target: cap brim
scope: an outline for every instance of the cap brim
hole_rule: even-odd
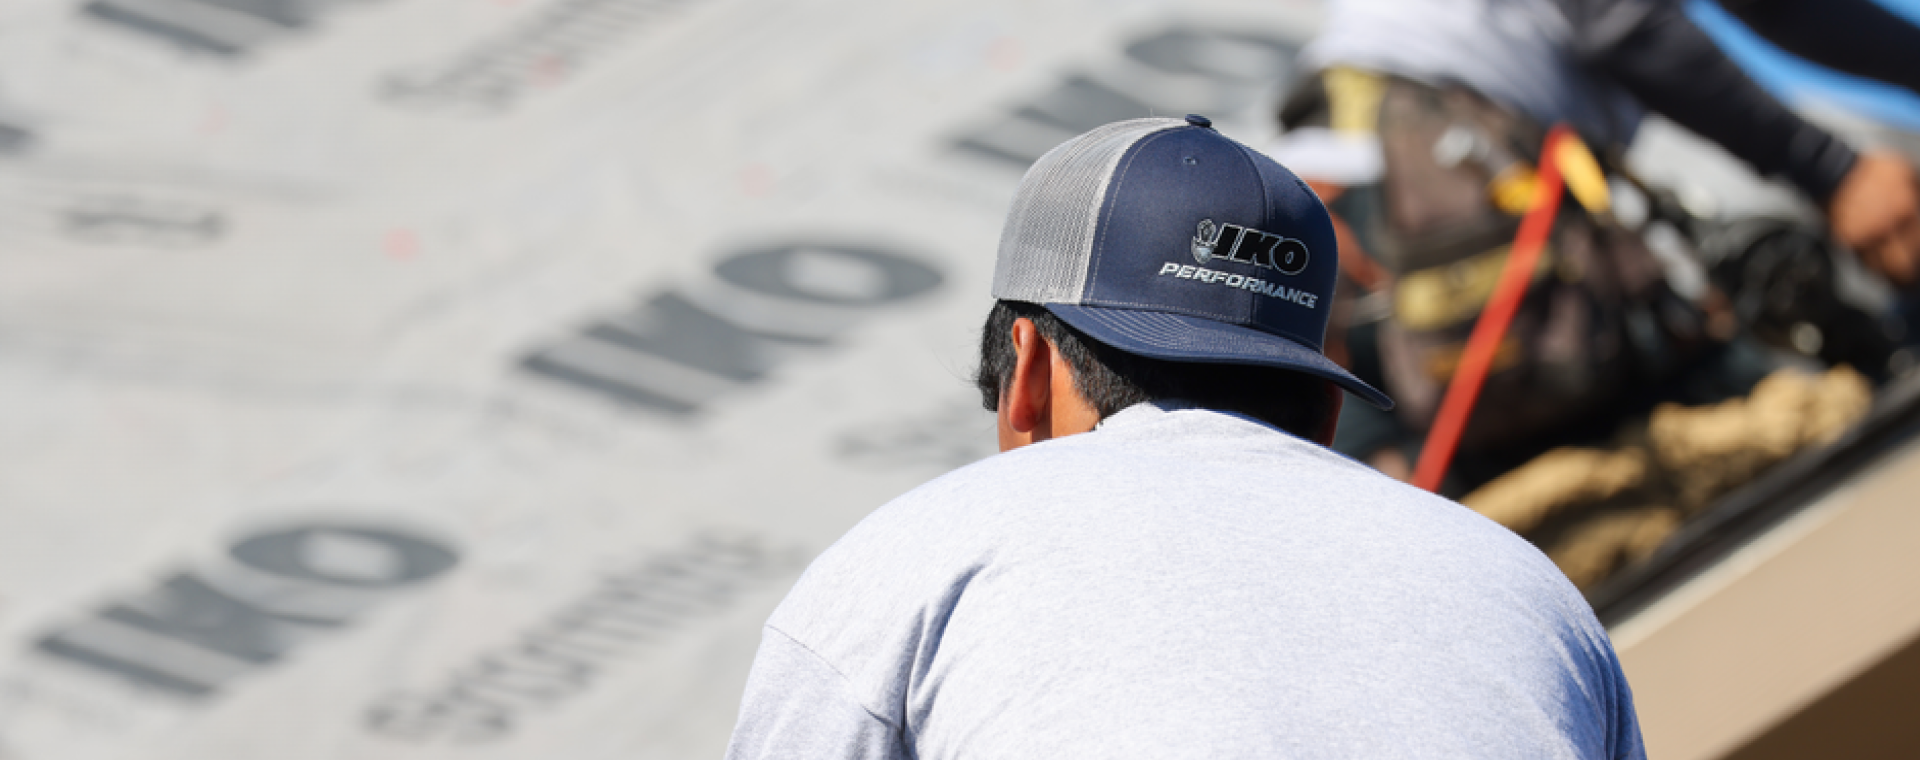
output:
[[[1188,315],[1064,304],[1044,304],[1046,309],[1073,327],[1103,343],[1126,352],[1163,360],[1203,363],[1248,364],[1291,370],[1324,378],[1382,410],[1391,410],[1395,404],[1390,398],[1313,349],[1293,340],[1255,329]]]

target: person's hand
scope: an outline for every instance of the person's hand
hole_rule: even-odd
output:
[[[1862,153],[1831,198],[1827,210],[1831,229],[1836,239],[1859,254],[1866,265],[1904,289],[1910,289],[1920,282],[1920,184],[1913,167],[1902,155],[1888,151],[1879,150]]]

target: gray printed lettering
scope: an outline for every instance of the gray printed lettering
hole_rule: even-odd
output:
[[[244,565],[276,575],[331,585],[364,588],[389,588],[411,584],[439,575],[453,566],[458,559],[451,550],[436,543],[376,528],[336,526],[308,526],[256,536],[233,546],[229,554]]]
[[[944,278],[937,270],[907,257],[867,247],[851,245],[816,245],[796,244],[738,254],[723,261],[713,269],[718,278],[752,291],[798,301],[847,306],[874,306],[920,295],[940,286]]]
[[[225,679],[225,674],[195,672],[187,674],[173,672],[186,669],[173,662],[156,663],[152,653],[144,651],[138,654],[110,652],[78,639],[70,629],[44,637],[34,645],[39,652],[105,673],[120,677],[137,684],[188,698],[201,698],[212,694]]]
[[[463,683],[476,687],[490,687],[496,692],[539,704],[546,704],[582,691],[589,685],[596,669],[589,663],[553,656],[543,651],[523,647],[517,651],[484,657],[462,675]]]
[[[215,589],[190,573],[181,573],[165,581],[157,588],[126,603],[112,605],[100,613],[101,617],[185,642],[250,663],[261,664],[276,660],[313,630],[311,621],[296,622],[264,611]]]
[[[513,731],[520,712],[570,699],[591,687],[593,680],[625,654],[690,621],[723,610],[738,594],[759,582],[792,571],[801,558],[796,550],[773,551],[753,538],[701,536],[686,548],[655,557],[602,580],[588,595],[568,605],[510,645],[489,652],[450,674],[440,686],[423,695],[406,691],[380,698],[363,713],[368,730],[397,739],[423,741],[441,738],[458,744],[499,740]]]
[[[673,289],[656,294],[629,310],[584,327],[573,336],[523,356],[521,369],[631,407],[674,415],[694,414],[722,395],[763,381],[771,370],[800,351],[824,348],[846,325],[821,326],[810,316],[826,306],[843,322],[865,312],[936,289],[945,277],[938,271],[907,256],[856,245],[792,244],[748,251],[720,261],[712,270],[719,281],[768,299],[758,307],[739,312],[718,299],[693,299]]]
[[[458,561],[452,549],[432,541],[373,526],[308,525],[251,536],[230,547],[229,556],[243,567],[221,566],[172,574],[143,593],[124,597],[88,616],[46,634],[35,643],[39,653],[181,697],[208,698],[228,682],[272,664],[309,639],[348,624],[355,613],[395,589],[444,573]]]

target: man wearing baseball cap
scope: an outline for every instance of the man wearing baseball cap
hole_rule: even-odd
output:
[[[1000,245],[978,376],[985,404],[997,413],[1002,454],[951,473],[882,506],[816,560],[767,623],[728,755],[733,758],[1383,757],[1643,758],[1629,691],[1605,633],[1573,586],[1529,543],[1461,506],[1396,482],[1327,449],[1344,391],[1382,408],[1392,402],[1321,355],[1338,262],[1331,222],[1317,197],[1286,168],[1216,132],[1199,116],[1111,123],[1060,145],[1034,165],[1020,185]]]

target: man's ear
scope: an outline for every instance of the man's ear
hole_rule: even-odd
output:
[[[1005,451],[1051,437],[1052,396],[1054,351],[1029,318],[1018,318],[1011,327],[1011,336],[1016,362],[1006,387],[1002,392],[998,416],[1001,451]]]

